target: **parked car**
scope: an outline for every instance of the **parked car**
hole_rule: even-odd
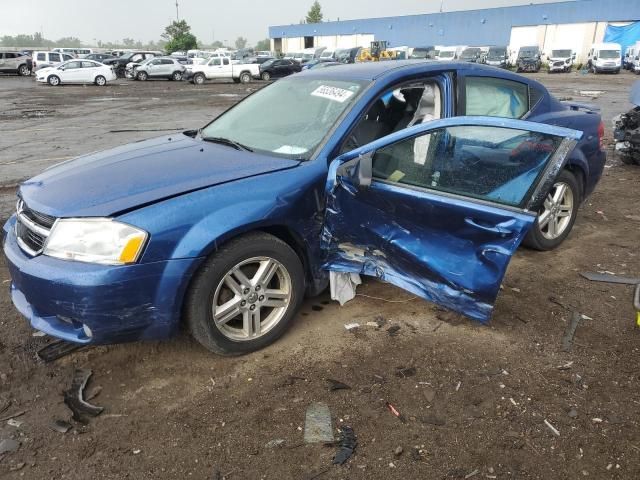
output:
[[[640,56],[640,40],[632,45],[628,46],[626,50],[625,55],[623,58],[623,68],[629,70],[633,70],[636,57]]]
[[[424,47],[417,47],[413,49],[409,57],[411,59],[436,59],[436,50],[434,46],[426,46]]]
[[[298,62],[294,60],[280,59],[275,59],[272,61],[268,61],[259,66],[259,75],[262,80],[268,81],[274,78],[280,78],[302,71],[302,65]]]
[[[323,62],[318,62],[308,67],[308,69],[316,69],[345,65],[342,63],[333,61],[321,61]],[[304,66],[303,69],[305,69]]]
[[[140,64],[130,64],[127,66],[126,73],[127,78],[131,78],[142,81],[150,79],[165,79],[177,81],[181,81],[187,68],[182,64],[174,57],[155,57],[144,61]]]
[[[121,56],[114,59],[107,59],[102,62],[106,65],[113,66],[118,77],[124,77],[126,72],[126,66],[130,63],[140,63],[147,59],[161,56],[161,52],[145,51],[133,51],[124,54]]]
[[[517,72],[538,72],[542,66],[540,48],[537,46],[525,46],[520,48],[517,56],[516,65]]]
[[[112,67],[94,61],[83,59],[75,59],[65,62],[55,67],[49,67],[41,69],[36,72],[36,81],[42,83],[47,83],[52,86],[58,86],[64,84],[94,84],[100,86],[105,86],[108,82],[117,79],[116,75]]]
[[[14,73],[18,75],[25,76],[30,76],[33,68],[32,58],[20,52],[4,51],[6,52],[0,52],[0,73]]]
[[[188,66],[183,77],[197,85],[202,85],[208,80],[220,80],[225,79],[232,80],[236,83],[249,83],[255,78],[260,78],[260,64],[233,64],[229,57],[211,57],[206,64]]]
[[[488,51],[484,59],[484,63],[491,66],[502,68],[508,68],[508,52],[506,46],[493,46],[489,47]]]
[[[483,322],[489,320],[510,258],[525,237],[538,249],[555,248],[568,236],[581,202],[592,192],[604,169],[603,128],[599,114],[583,105],[560,103],[538,82],[510,72],[476,64],[400,61],[378,62],[302,72],[258,90],[201,129],[138,142],[62,163],[19,185],[17,211],[6,221],[4,247],[13,303],[34,328],[72,343],[97,344],[164,338],[176,332],[182,320],[200,343],[215,353],[238,354],[262,348],[282,335],[294,318],[305,295],[316,295],[327,287],[329,271],[375,276],[439,305]]]
[[[479,62],[482,54],[482,49],[478,47],[468,47],[461,52],[459,59],[462,61],[474,63]]]
[[[360,47],[354,47],[356,48],[340,49],[335,50],[335,58],[338,62],[346,64],[351,64],[355,63],[356,58],[358,57],[362,48]]]
[[[92,60],[97,61],[101,63],[105,60],[109,60],[118,58],[114,56],[109,54],[103,53],[90,53],[92,54],[88,54],[85,58],[89,60]]]
[[[68,54],[55,52],[34,51],[32,59],[33,71],[38,71],[39,69],[56,66],[60,64],[65,61],[72,60],[74,57]]]
[[[598,43],[593,44],[588,54],[587,66],[590,71],[595,74],[606,72],[619,73],[622,67],[621,52],[621,48],[620,44],[614,43]]]
[[[548,57],[548,73],[559,72],[570,72],[573,66],[573,63],[577,55],[570,49],[554,49]]]

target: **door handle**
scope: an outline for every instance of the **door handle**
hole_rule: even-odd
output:
[[[487,232],[497,234],[505,234],[506,232],[502,229],[500,225],[491,226],[483,225],[479,223],[472,218],[468,217],[465,217],[465,223],[477,229]]]

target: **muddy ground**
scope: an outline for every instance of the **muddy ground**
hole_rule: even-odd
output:
[[[611,153],[605,174],[593,196],[584,204],[571,237],[557,251],[544,253],[521,249],[512,261],[491,322],[487,327],[437,308],[394,287],[368,279],[355,300],[341,308],[324,296],[306,302],[292,329],[271,348],[239,358],[223,358],[207,353],[185,334],[166,342],[119,345],[82,350],[48,365],[36,361],[33,353],[49,340],[37,336],[13,308],[8,295],[9,276],[3,260],[0,264],[0,412],[0,439],[15,439],[21,444],[17,451],[0,455],[0,477],[38,479],[130,478],[135,479],[396,479],[487,478],[510,479],[640,479],[640,329],[635,328],[630,286],[589,282],[578,275],[582,271],[603,270],[640,277],[640,169],[624,166]],[[199,89],[187,83],[122,81],[108,88],[36,86],[31,79],[0,76],[0,219],[5,220],[14,208],[15,184],[52,164],[73,156],[178,129],[198,127],[260,85],[210,84]],[[611,116],[625,110],[633,75],[585,76],[575,73],[566,75],[537,75],[555,94],[601,105],[609,138]],[[306,408],[317,401],[329,405],[334,427],[350,425],[358,436],[358,446],[352,458],[343,466],[331,466],[336,447],[302,443]],[[54,420],[71,420],[62,398],[76,366],[93,370],[90,388],[102,387],[93,402],[106,410],[87,425],[76,424],[65,435],[49,428]],[[573,309],[591,318],[580,321],[571,351],[563,352],[562,339]],[[345,382],[351,389],[329,391],[327,378]],[[579,96],[579,90],[602,91],[597,98]],[[392,415],[385,403],[389,402],[404,416],[402,420]],[[358,322],[361,328],[347,332],[344,324]],[[382,327],[366,326],[377,318]],[[6,418],[22,412],[12,423]]]

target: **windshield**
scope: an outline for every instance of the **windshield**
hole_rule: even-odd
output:
[[[523,58],[527,58],[536,56],[538,54],[538,50],[534,49],[520,49],[518,57]]]
[[[620,50],[601,50],[600,53],[600,58],[607,59],[611,59],[620,58],[621,54]]]
[[[355,100],[366,84],[358,81],[342,81],[288,77],[258,91],[215,120],[201,131],[202,138],[222,138],[227,139],[259,152],[264,152],[282,157],[308,160],[340,116]]]
[[[453,58],[455,54],[455,52],[453,51],[440,51],[440,58]]]
[[[332,58],[333,56],[333,51],[330,51],[326,50],[321,54],[320,58]]]
[[[129,52],[124,54],[120,57],[121,59],[126,60],[130,58],[134,55],[134,52]]]
[[[495,48],[497,49],[490,48],[487,55],[487,58],[492,59],[501,59],[506,56],[506,49],[504,48]]]
[[[571,56],[573,51],[569,50],[552,50],[551,56],[554,58],[567,58]]]
[[[309,60],[314,58],[314,54],[310,53],[307,53],[303,54],[302,58],[306,60]]]
[[[415,48],[409,58],[414,59],[421,59],[432,58],[434,51],[435,50],[431,50],[424,48]]]
[[[462,58],[474,58],[481,52],[480,48],[468,48],[463,51],[461,55]]]

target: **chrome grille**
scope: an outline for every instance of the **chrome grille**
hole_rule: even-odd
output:
[[[20,199],[17,205],[17,218],[15,231],[19,246],[27,253],[32,256],[37,255],[42,252],[47,238],[57,218],[38,212],[31,209]]]

